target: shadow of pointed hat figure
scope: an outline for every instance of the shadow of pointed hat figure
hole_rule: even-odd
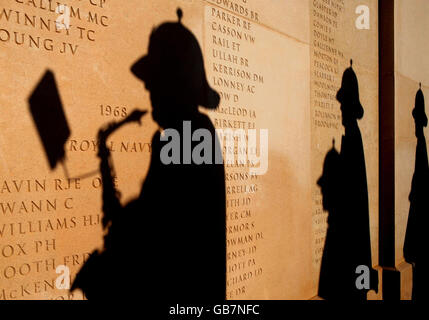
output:
[[[353,69],[353,60],[350,60],[350,67],[345,70],[343,74],[341,87],[337,93],[337,100],[341,103],[341,108],[343,125],[346,128],[352,123],[363,118],[364,114],[364,110],[360,102],[359,93],[359,89],[358,80],[356,74]]]
[[[415,170],[413,175],[410,196],[409,194],[410,208],[404,244],[404,259],[413,266],[413,283],[412,300],[423,300],[428,297],[427,288],[429,284],[429,268],[426,237],[427,232],[426,229],[429,222],[429,169],[426,139],[424,133],[424,129],[428,124],[428,119],[425,110],[425,102],[423,92],[420,84],[420,89],[416,92],[415,105],[412,114],[415,124],[415,133],[417,140],[415,164]]]
[[[212,111],[218,107],[220,100],[219,94],[211,88],[207,81],[202,52],[196,37],[182,23],[183,11],[177,9],[178,21],[164,23],[153,30],[150,36],[148,53],[134,64],[131,69],[134,75],[143,82],[150,95],[153,119],[158,123],[161,129],[154,134],[152,141],[152,156],[149,171],[143,185],[139,201],[144,209],[143,224],[146,242],[141,242],[146,248],[150,247],[145,256],[155,263],[152,269],[157,276],[156,285],[161,296],[174,301],[178,299],[193,301],[199,300],[208,301],[224,300],[226,295],[226,217],[225,174],[223,164],[216,164],[215,154],[221,154],[218,138],[211,120],[199,110],[199,106]],[[177,163],[165,164],[160,160],[160,154],[169,142],[161,140],[161,133],[173,129],[180,133],[179,148],[183,151]],[[204,150],[204,155],[210,158],[212,164],[196,164],[186,153],[194,149],[200,142],[193,139],[189,141],[191,135],[197,135],[202,129],[210,133],[210,150]],[[182,135],[185,122],[190,125],[189,136]]]
[[[331,295],[334,299],[357,300],[366,300],[367,292],[371,289],[378,291],[378,274],[372,267],[368,190],[365,158],[362,137],[357,121],[364,117],[364,110],[360,102],[358,81],[351,59],[350,67],[345,70],[343,74],[341,87],[337,94],[337,99],[340,103],[340,107],[342,115],[342,123],[345,129],[342,139],[337,178],[339,186],[335,188],[337,192],[336,201],[332,200],[338,213],[335,214],[334,226],[335,234],[335,246],[331,240],[328,245],[335,248],[329,258],[329,268],[334,268],[341,292]],[[368,277],[359,277],[357,271],[360,266],[366,267],[369,272]],[[332,260],[341,266],[332,266]]]

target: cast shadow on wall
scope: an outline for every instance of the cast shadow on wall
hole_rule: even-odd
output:
[[[65,144],[71,133],[64,111],[53,71],[47,70],[28,99],[30,112],[36,127],[48,161],[50,169],[53,170],[57,167],[58,163],[62,163],[68,177],[65,163]]]
[[[131,69],[132,73],[143,82],[150,95],[153,119],[164,129],[175,129],[181,135],[184,121],[191,121],[191,135],[199,129],[207,129],[211,134],[211,149],[212,164],[163,164],[160,158],[161,149],[170,142],[161,140],[161,129],[154,134],[152,141],[152,154],[150,167],[138,198],[124,206],[120,203],[117,191],[113,183],[114,170],[109,150],[105,143],[110,134],[126,123],[139,121],[145,112],[135,111],[121,123],[113,123],[99,131],[101,171],[103,182],[103,222],[106,232],[103,250],[94,252],[79,272],[71,289],[81,288],[89,300],[107,300],[140,299],[146,295],[156,299],[180,301],[225,301],[226,289],[226,210],[224,164],[215,164],[215,148],[219,146],[214,126],[208,117],[198,110],[199,105],[208,109],[217,109],[221,98],[209,85],[206,79],[202,52],[196,37],[181,23],[182,11],[178,9],[179,22],[165,22],[151,32],[148,54],[136,62]],[[192,151],[199,141],[187,141],[182,135],[179,139],[181,152],[189,142]],[[145,173],[135,172],[139,176]],[[181,153],[184,159],[187,155]]]
[[[369,211],[367,178],[362,136],[357,122],[364,117],[364,110],[360,102],[357,76],[353,70],[352,65],[344,71],[342,84],[337,94],[337,99],[341,104],[342,124],[346,130],[342,138],[341,150],[339,154],[335,147],[335,140],[332,148],[325,157],[322,176],[317,182],[321,189],[323,200],[323,209],[328,212],[328,226],[321,265],[318,296],[327,300],[366,300],[367,293],[371,288],[378,292],[378,273],[372,269]],[[356,281],[360,274],[356,273],[358,266],[367,266],[370,271],[370,288],[357,288]]]
[[[409,196],[410,206],[409,214],[404,244],[404,259],[413,266],[413,283],[412,300],[424,300],[428,297],[427,286],[429,283],[429,269],[427,247],[427,228],[429,221],[429,170],[426,140],[424,133],[424,129],[428,124],[428,119],[425,110],[425,104],[423,92],[420,88],[417,92],[415,100],[415,106],[412,113],[415,123],[415,133],[417,140],[415,165],[415,169],[412,180],[411,192]]]

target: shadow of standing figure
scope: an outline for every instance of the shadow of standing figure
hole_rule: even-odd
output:
[[[317,183],[321,189],[323,199],[322,201],[323,209],[328,212],[328,217],[327,222],[328,226],[324,248],[321,264],[318,296],[326,300],[335,299],[339,299],[343,293],[341,286],[344,282],[341,279],[342,266],[341,262],[343,251],[343,245],[340,224],[339,226],[340,213],[340,207],[338,203],[338,195],[340,191],[340,173],[339,169],[341,164],[340,156],[338,152],[335,148],[335,139],[332,148],[327,154],[324,161],[323,172]]]
[[[415,133],[417,141],[415,167],[409,199],[410,203],[410,208],[404,245],[404,257],[407,262],[413,265],[413,283],[412,300],[423,300],[428,296],[427,292],[427,288],[429,284],[429,269],[426,238],[427,231],[426,231],[429,220],[429,170],[427,148],[426,141],[423,128],[428,126],[428,119],[425,112],[425,104],[423,92],[420,88],[417,92],[415,100],[415,107],[412,112],[415,123]]]
[[[363,118],[364,111],[359,98],[358,80],[352,66],[351,60],[351,66],[344,71],[341,87],[337,94],[337,100],[341,103],[342,123],[346,131],[343,136],[339,158],[338,173],[330,173],[338,183],[338,187],[332,187],[332,181],[330,189],[336,192],[336,197],[330,196],[327,240],[322,262],[320,283],[322,298],[329,299],[360,300],[366,300],[367,293],[371,288],[378,292],[378,273],[372,269],[368,191],[365,158],[361,133],[357,121]],[[356,281],[360,274],[356,273],[358,266],[367,266],[370,271],[370,288],[357,289]],[[323,198],[327,195],[322,187]],[[327,285],[332,288],[326,289]],[[325,277],[328,277],[328,284]]]
[[[167,22],[154,29],[150,37],[148,54],[136,62],[131,69],[134,75],[144,82],[146,88],[150,93],[153,118],[161,128],[153,135],[151,163],[139,197],[122,209],[109,182],[111,176],[107,169],[103,175],[110,190],[104,198],[103,208],[105,212],[115,208],[105,224],[110,230],[105,240],[105,250],[100,256],[105,256],[105,261],[99,265],[98,270],[104,270],[105,276],[95,275],[99,281],[90,278],[89,272],[81,271],[81,276],[76,279],[76,287],[83,287],[92,281],[98,288],[91,287],[93,299],[139,299],[148,294],[156,300],[177,302],[214,301],[224,301],[226,294],[226,213],[224,164],[215,164],[215,156],[222,153],[214,126],[207,116],[199,112],[199,105],[208,109],[217,109],[221,98],[209,85],[206,79],[202,52],[195,36],[181,23],[182,11],[178,9],[179,22]],[[201,142],[194,138],[202,128],[211,133],[211,163],[196,164],[193,160],[187,164],[182,160],[189,156],[181,151],[192,150]],[[180,135],[181,164],[164,164],[161,158],[161,150],[172,141],[161,141],[163,129],[175,129]],[[191,131],[185,134],[184,121],[190,121]],[[132,121],[142,116],[137,114]],[[192,135],[192,142],[186,139]]]

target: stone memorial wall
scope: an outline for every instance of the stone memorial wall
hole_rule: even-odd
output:
[[[97,131],[107,123],[124,119],[136,108],[151,110],[149,94],[130,70],[131,66],[147,52],[150,34],[153,28],[167,21],[177,21],[176,8],[183,10],[182,23],[196,36],[202,49],[208,82],[221,95],[220,107],[214,111],[206,111],[217,130],[242,134],[246,144],[223,150],[235,156],[233,161],[225,163],[227,258],[226,297],[230,300],[259,299],[311,299],[319,295],[319,283],[328,226],[329,209],[325,206],[320,179],[324,174],[325,158],[333,147],[340,154],[348,154],[343,140],[348,139],[337,94],[341,87],[347,91],[347,78],[352,71],[358,82],[358,98],[364,112],[357,121],[364,161],[357,164],[365,171],[367,186],[367,238],[372,267],[378,266],[378,177],[379,171],[378,152],[378,0],[287,0],[158,0],[154,1],[120,0],[0,0],[0,299],[83,299],[84,294],[57,288],[58,266],[69,267],[73,279],[93,250],[103,245],[101,179],[99,168]],[[140,125],[130,124],[117,131],[108,142],[115,168],[115,181],[123,204],[138,196],[147,172],[151,155],[151,139],[158,125],[147,115]],[[400,46],[397,79],[401,84],[397,104],[411,107],[419,81],[427,85],[420,66],[401,58]],[[398,213],[398,244],[404,234],[407,190],[398,189],[398,200],[402,209]],[[412,122],[407,108],[407,129],[403,134],[409,140],[398,138],[398,149],[407,141],[407,161],[412,158]],[[415,26],[405,23],[414,20],[404,15],[396,36],[406,42]],[[352,201],[343,231],[353,233],[358,220],[352,213],[360,204]],[[48,112],[41,107],[46,91],[55,102],[55,108]],[[401,180],[405,189],[410,185],[412,161]],[[69,15],[69,28],[58,28],[57,20]],[[252,134],[256,134],[257,148],[247,148]],[[162,226],[156,226],[160,235],[152,244],[162,241]],[[240,154],[259,161],[238,161]],[[123,264],[134,265],[136,257],[129,257]],[[370,291],[369,298],[378,299],[381,295]],[[66,5],[61,14],[56,12],[59,5]],[[262,146],[265,136],[268,142],[267,149]],[[416,12],[403,9],[410,16]],[[407,6],[401,0],[397,6]],[[56,121],[45,122],[50,117]]]
[[[406,243],[406,237],[420,239],[417,243],[409,239],[408,251],[413,250],[416,245],[419,251],[423,249],[422,234],[423,229],[415,229],[415,220],[421,226],[426,224],[424,218],[425,207],[417,204],[415,194],[420,192],[421,188],[428,189],[419,180],[425,178],[420,168],[424,166],[425,156],[424,148],[426,148],[427,127],[423,127],[423,139],[417,139],[416,122],[421,121],[423,110],[428,110],[424,103],[419,102],[418,93],[419,89],[427,102],[429,80],[428,76],[429,66],[424,49],[428,47],[428,41],[421,31],[429,27],[425,18],[429,8],[429,3],[419,0],[412,1],[395,1],[395,79],[395,166],[395,267],[401,272],[401,299],[410,299],[412,295],[412,268],[410,264],[415,261],[414,254],[409,254],[404,260],[404,243]],[[418,109],[414,117],[413,112]]]

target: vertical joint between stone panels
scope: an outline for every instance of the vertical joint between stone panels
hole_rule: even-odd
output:
[[[379,190],[380,194],[379,211],[379,259],[382,270],[382,287],[384,300],[400,300],[400,274],[395,266],[395,79],[395,75],[394,9],[395,3],[391,0],[379,0],[379,105],[379,131],[380,137],[379,144],[379,167],[380,173]]]

